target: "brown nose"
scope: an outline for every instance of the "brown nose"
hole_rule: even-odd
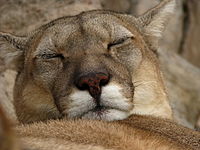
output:
[[[81,90],[88,90],[90,94],[94,99],[95,97],[95,100],[99,100],[101,93],[101,87],[105,85],[109,82],[109,75],[105,73],[88,73],[88,74],[81,76],[78,78],[77,78],[76,82],[76,86]]]

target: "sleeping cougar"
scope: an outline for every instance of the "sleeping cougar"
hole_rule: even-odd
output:
[[[24,37],[15,36],[7,33],[0,33],[0,55],[7,67],[18,71],[14,93],[15,105],[18,118],[22,123],[27,123],[36,122],[32,124],[19,125],[15,128],[17,135],[12,129],[9,122],[0,107],[0,150],[51,150],[55,149],[60,150],[76,150],[80,149],[91,150],[143,150],[150,149],[175,150],[200,149],[200,133],[176,124],[171,120],[172,116],[171,109],[168,102],[156,55],[157,44],[163,30],[165,23],[174,9],[175,0],[164,0],[159,5],[137,18],[128,15],[102,10],[85,12],[75,16],[59,18],[43,26]],[[47,122],[37,122],[47,120]]]
[[[131,114],[141,114],[154,116],[171,119],[172,113],[167,97],[156,54],[157,44],[166,23],[175,8],[175,0],[164,0],[157,6],[138,18],[128,15],[109,11],[99,10],[85,12],[75,16],[64,17],[60,18],[40,27],[26,36],[15,36],[8,33],[4,33],[0,32],[0,55],[7,67],[17,70],[18,72],[14,90],[14,102],[17,115],[20,122],[28,123],[66,117],[69,118],[83,118],[108,121],[121,120],[128,118]]]

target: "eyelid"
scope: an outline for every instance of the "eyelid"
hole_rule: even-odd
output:
[[[47,54],[49,53],[43,53],[45,54],[40,54],[36,56],[37,58],[48,59],[59,58],[64,59],[64,56],[62,54],[52,53]]]
[[[113,42],[108,44],[108,49],[109,49],[113,46],[118,45],[123,43],[127,40],[129,39],[133,39],[135,37],[132,36],[130,37],[124,37],[114,41]]]

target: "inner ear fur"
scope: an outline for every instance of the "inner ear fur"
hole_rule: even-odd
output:
[[[4,64],[0,64],[0,65],[4,65],[5,69],[12,69],[18,71],[21,66],[22,66],[23,60],[24,59],[23,56],[25,49],[25,48],[28,38],[24,36],[17,36],[7,33],[0,32],[0,61]]]
[[[153,48],[157,48],[158,46],[158,41],[162,36],[162,34],[168,21],[172,15],[174,13],[176,4],[176,0],[162,0],[158,5],[151,9],[147,11],[147,12],[140,16],[136,19],[139,24],[142,28],[142,30],[143,34],[147,37],[150,43],[153,47]]]

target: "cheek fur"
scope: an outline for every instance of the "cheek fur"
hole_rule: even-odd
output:
[[[122,91],[122,87],[121,87],[117,85],[112,84],[104,87],[103,86],[101,98],[102,99],[101,101],[102,105],[110,106],[111,107],[126,111],[130,109],[131,105],[130,107],[130,100],[129,100],[123,95]]]
[[[70,101],[68,105],[68,109],[67,107],[62,113],[64,114],[68,114],[66,115],[70,118],[73,118],[81,116],[82,114],[95,107],[95,103],[94,103],[93,99],[87,91],[84,91],[74,90],[72,94],[69,95],[68,101]]]

